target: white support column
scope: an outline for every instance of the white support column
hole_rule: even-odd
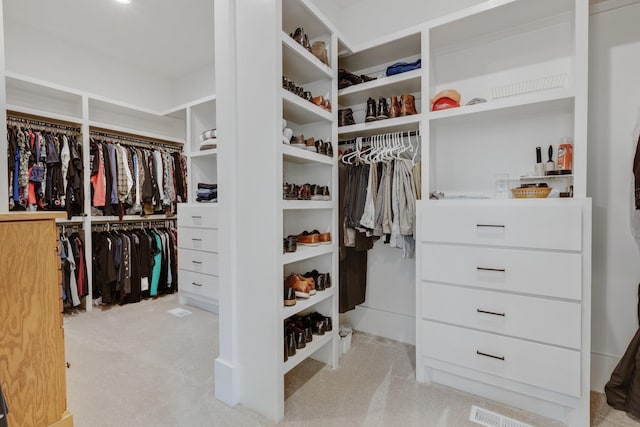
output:
[[[3,12],[3,2],[0,0],[0,105],[2,106],[0,109],[0,120],[3,124],[3,129],[6,122],[6,107],[7,103],[6,92],[6,84],[5,73],[6,71],[5,56],[4,23]],[[9,184],[8,177],[6,173],[0,175],[0,212],[7,212],[9,208],[8,186]],[[8,144],[7,146],[6,130],[3,130],[2,136],[0,139],[0,153],[7,153]]]
[[[231,405],[240,403],[274,420],[283,418],[283,379],[278,368],[282,362],[283,350],[278,339],[283,328],[277,328],[282,300],[281,266],[276,265],[277,251],[282,251],[281,235],[277,233],[279,217],[277,209],[282,190],[278,187],[280,171],[276,168],[282,114],[278,102],[280,58],[279,49],[281,29],[277,27],[279,10],[277,1],[253,0],[215,0],[217,112],[219,162],[218,177],[220,192],[220,279],[219,302],[220,353],[216,363],[216,397]]]

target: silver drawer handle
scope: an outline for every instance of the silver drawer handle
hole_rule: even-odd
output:
[[[494,268],[480,267],[478,265],[477,270],[482,271],[488,271],[501,272],[505,272],[505,269],[498,268]]]
[[[503,361],[505,360],[505,357],[503,356],[499,356],[493,355],[479,351],[478,349],[476,352],[477,356],[478,355],[491,358],[496,359]]]
[[[202,216],[198,216],[192,215],[192,217],[191,215],[192,219],[202,219]]]
[[[495,312],[491,311],[485,310],[479,308],[478,307],[477,312],[482,314],[486,314],[503,317],[506,317],[506,313]]]
[[[202,239],[200,238],[192,238],[192,241],[202,241]]]
[[[203,285],[195,282],[192,282],[192,285],[200,287],[204,286]]]
[[[200,261],[192,260],[192,263],[197,264],[202,264],[202,262]]]
[[[477,227],[482,227],[499,228],[505,228],[505,225],[487,224],[477,224]]]

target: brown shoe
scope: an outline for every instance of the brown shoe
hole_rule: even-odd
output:
[[[311,49],[312,54],[322,61],[324,64],[329,65],[329,62],[327,52],[324,41],[317,41],[312,44]]]
[[[301,245],[310,246],[318,246],[320,243],[319,236],[321,236],[317,233],[310,233],[306,231],[303,232],[303,233],[297,236],[297,243]]]
[[[311,295],[311,296],[316,294],[316,290],[315,281],[312,277],[307,278],[302,275],[295,275],[297,276],[299,281],[306,283],[309,295]]]
[[[325,232],[327,233],[323,233],[319,234],[319,239],[318,239],[320,244],[331,244],[332,242],[331,237],[331,233],[329,232]]]
[[[400,115],[402,116],[418,114],[415,107],[415,99],[413,95],[409,94],[402,94],[401,97],[402,106],[401,104]]]
[[[312,137],[311,137],[305,141],[305,146],[306,150],[310,151],[317,152],[316,146],[315,143],[315,139]]]
[[[324,108],[324,104],[325,98],[322,96],[317,96],[312,99],[312,101],[313,103],[321,108]]]
[[[309,282],[305,280],[300,280],[299,276],[295,274],[290,274],[285,280],[285,288],[293,288],[295,292],[295,296],[299,298],[309,298],[310,295]]]
[[[391,103],[388,117],[391,118],[400,117],[401,113],[401,110],[399,102],[397,96],[391,96],[391,100],[390,98]]]

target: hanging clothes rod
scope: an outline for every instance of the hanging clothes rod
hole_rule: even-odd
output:
[[[376,138],[383,137],[389,137],[397,135],[397,133],[391,132],[386,134],[374,135],[366,137],[362,137],[362,142],[369,142]],[[416,130],[417,131],[409,131],[400,133],[400,136],[405,137],[416,136],[420,137],[420,131]],[[347,140],[339,141],[338,145],[347,145],[356,143],[356,138]]]
[[[155,147],[181,152],[183,148],[183,144],[151,137],[146,137],[128,133],[95,127],[91,126],[90,129],[90,136],[97,139],[104,138],[114,140],[123,144],[144,148]]]
[[[143,217],[138,218],[133,218],[120,220],[116,219],[92,219],[91,221],[92,225],[107,224],[127,224],[134,223],[155,222],[172,221],[174,222],[178,219],[175,217],[149,218]]]
[[[73,132],[77,134],[81,134],[81,125],[76,123],[70,122],[39,116],[23,113],[7,110],[7,123],[15,126],[26,125],[32,128],[40,128],[37,130],[60,131],[64,131]]]

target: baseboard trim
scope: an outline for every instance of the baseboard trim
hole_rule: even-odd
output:
[[[365,306],[358,306],[356,309],[341,315],[340,323],[349,325],[355,330],[382,337],[407,344],[415,345],[416,333],[416,322],[414,316],[382,310]]]
[[[591,390],[596,392],[603,393],[605,384],[609,381],[611,374],[613,370],[620,360],[621,356],[616,356],[594,352],[591,352]]]

